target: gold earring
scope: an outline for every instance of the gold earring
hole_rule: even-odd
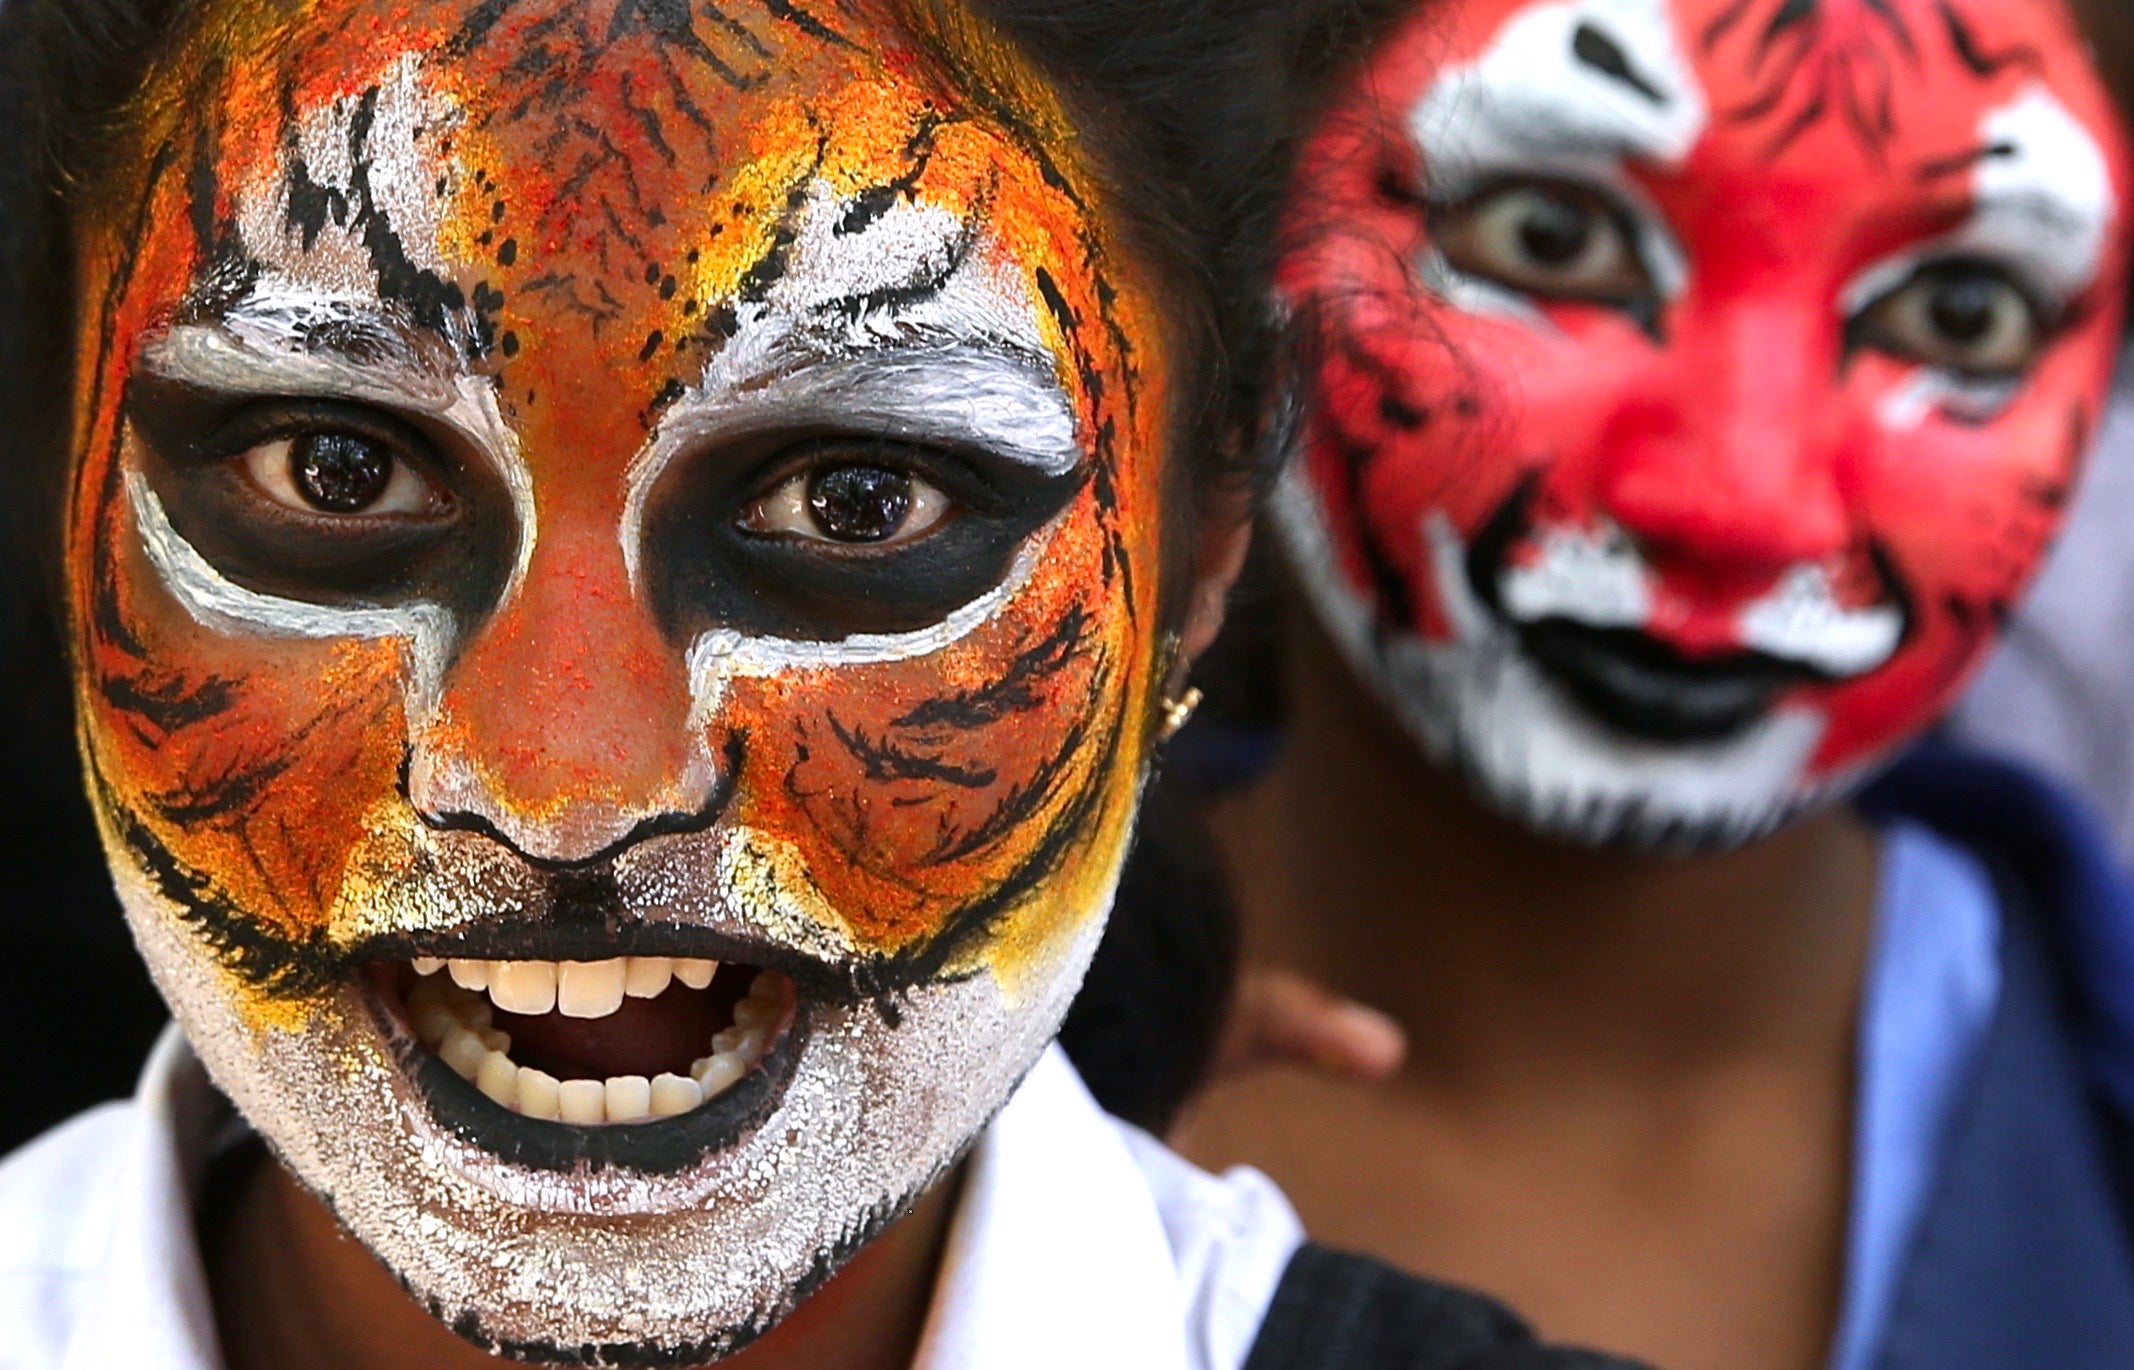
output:
[[[1180,698],[1164,700],[1163,722],[1158,739],[1159,744],[1169,742],[1188,724],[1203,702],[1205,693],[1198,687],[1189,687]]]

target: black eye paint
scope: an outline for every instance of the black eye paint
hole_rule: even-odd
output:
[[[511,497],[485,463],[453,452],[450,437],[374,407],[335,400],[227,396],[143,374],[128,384],[125,421],[139,445],[142,469],[176,532],[228,580],[258,592],[311,603],[374,607],[427,599],[471,617],[496,603],[508,578],[518,534]],[[293,510],[261,490],[243,468],[245,455],[263,444],[288,441],[289,481],[318,512]],[[413,467],[437,492],[437,507],[426,514],[363,515],[385,489],[397,462]]]
[[[1062,510],[1087,479],[1081,470],[1052,478],[1020,462],[868,436],[825,435],[796,441],[771,437],[682,459],[648,506],[642,537],[649,589],[662,620],[679,641],[715,628],[800,640],[833,640],[851,635],[905,632],[931,626],[1001,583],[1024,542]],[[750,531],[743,515],[754,502],[797,474],[808,480],[807,500],[822,536]],[[938,488],[955,508],[925,534],[894,542],[913,500],[914,478]]]

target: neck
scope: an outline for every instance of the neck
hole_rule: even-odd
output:
[[[1251,956],[1297,967],[1334,989],[1394,1014],[1410,1033],[1410,1075],[1456,1089],[1463,1083],[1550,1090],[1569,1080],[1669,1078],[1797,1052],[1844,1066],[1872,924],[1876,848],[1866,826],[1844,809],[1812,816],[1740,851],[1682,859],[1584,848],[1549,838],[1482,808],[1458,779],[1436,769],[1351,675],[1316,627],[1298,627],[1285,645],[1293,728],[1270,780],[1215,815],[1246,910]]]
[[[271,1160],[254,1155],[247,1170],[230,1182],[231,1199],[203,1216],[202,1242],[225,1358],[232,1370],[301,1365],[330,1370],[394,1370],[416,1364],[440,1370],[492,1370],[499,1362],[453,1334],[404,1292],[389,1271],[343,1231],[322,1203]],[[722,1364],[738,1370],[886,1370],[911,1364],[923,1328],[946,1236],[956,1183],[940,1184],[769,1334]]]

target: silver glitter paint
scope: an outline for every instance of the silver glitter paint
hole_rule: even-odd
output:
[[[684,452],[764,431],[798,431],[815,426],[989,453],[1057,477],[1074,471],[1086,455],[1063,377],[1066,361],[1047,351],[1039,324],[1041,303],[971,246],[981,230],[939,207],[900,201],[855,234],[835,231],[852,204],[818,182],[808,193],[785,274],[765,298],[738,306],[734,334],[710,360],[700,381],[666,410],[642,453],[632,463],[621,538],[633,585],[638,583],[644,509],[666,470]],[[879,291],[891,302],[870,311],[854,312],[850,300]],[[915,299],[905,296],[915,280],[933,287]]]
[[[394,639],[409,643],[411,663],[409,693],[411,715],[425,718],[438,700],[452,627],[450,614],[439,605],[418,602],[387,608],[356,608],[318,604],[255,592],[229,581],[176,531],[145,475],[130,470],[124,478],[137,532],[149,560],[172,595],[196,622],[220,631],[276,638],[328,640]]]
[[[903,1210],[969,1147],[1055,1034],[1101,934],[1105,909],[1059,911],[1058,923],[1071,928],[1028,997],[1012,998],[988,974],[922,987],[902,996],[895,1028],[870,1004],[822,1011],[776,1113],[736,1145],[679,1175],[649,1176],[621,1169],[563,1174],[512,1166],[443,1130],[400,1067],[356,987],[344,988],[297,1030],[251,1025],[244,996],[138,870],[114,851],[119,887],[156,980],[211,1075],[295,1172],[329,1201],[343,1222],[441,1318],[496,1343],[718,1350],[774,1321],[882,1218]]]

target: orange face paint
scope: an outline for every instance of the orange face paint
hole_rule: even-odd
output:
[[[415,1289],[514,1346],[740,1337],[956,1155],[1048,1038],[1094,943],[1129,828],[1155,711],[1166,354],[1153,316],[1046,84],[968,16],[929,10],[919,28],[868,8],[710,7],[673,0],[243,3],[215,5],[148,82],[116,164],[89,196],[71,564],[87,764],[115,869],[159,980],[211,1070],[298,1169]],[[800,986],[784,1078],[690,1147],[624,1143],[590,1173],[536,1123],[437,1101],[362,978],[413,956],[576,963],[654,951],[776,966]],[[589,1212],[609,1214],[656,1291],[610,1300],[603,1272],[534,1292],[494,1285],[498,1240],[539,1264],[579,1241]],[[770,1222],[769,1256],[735,1275],[737,1232]]]

